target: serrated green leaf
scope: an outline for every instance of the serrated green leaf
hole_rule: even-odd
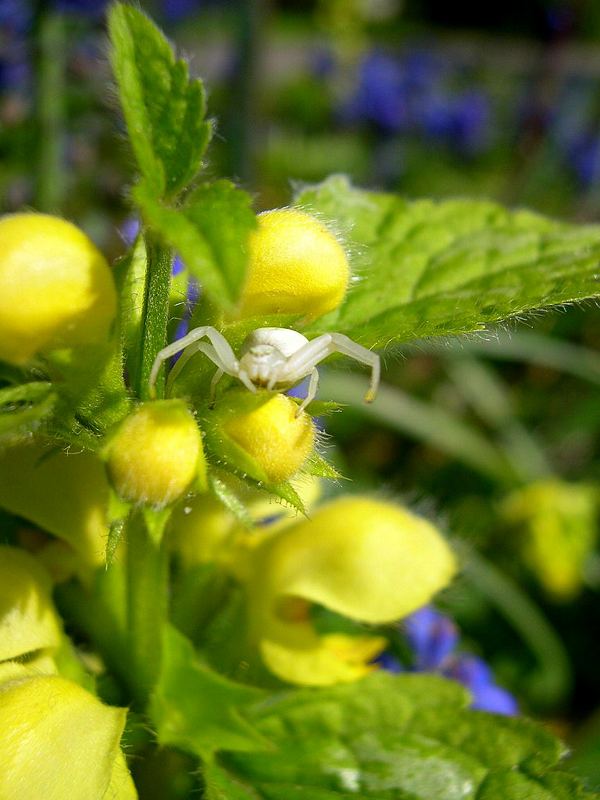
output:
[[[211,124],[205,120],[205,94],[201,80],[190,79],[186,62],[175,58],[172,48],[160,30],[139,10],[131,6],[118,3],[109,11],[109,29],[111,41],[111,62],[116,81],[132,147],[144,178],[157,196],[172,196],[189,184],[198,171],[211,134]]]
[[[430,675],[376,673],[358,683],[322,690],[299,690],[275,695],[245,711],[246,716],[275,747],[269,752],[220,754],[219,763],[205,767],[205,779],[209,800],[229,797],[241,800],[449,800],[562,800],[589,797],[574,779],[555,768],[565,750],[553,736],[527,719],[509,718],[468,710],[469,696],[460,684]]]
[[[216,475],[215,471],[211,471],[208,476],[208,481],[209,487],[214,494],[244,527],[250,528],[253,527],[253,520],[242,500],[238,497],[234,490]]]
[[[109,528],[106,546],[105,556],[107,568],[112,565],[118,547],[123,537],[126,521],[125,519],[116,519],[111,522]]]
[[[210,759],[215,751],[222,749],[237,751],[250,751],[268,748],[268,743],[240,713],[241,709],[260,698],[264,693],[258,690],[232,682],[200,662],[195,653],[192,644],[173,627],[167,627],[165,633],[161,673],[150,703],[149,713],[160,744],[176,746],[191,754]]]
[[[259,488],[263,489],[269,493],[278,497],[291,507],[306,517],[307,514],[305,506],[299,494],[289,481],[285,481],[277,484],[267,483],[259,484]]]
[[[226,309],[232,309],[243,286],[246,264],[246,243],[248,235],[256,223],[250,204],[249,196],[225,180],[213,184],[199,187],[189,198],[185,205],[177,209],[167,207],[158,202],[148,184],[138,186],[134,191],[134,197],[140,208],[146,222],[171,246],[180,254],[191,274],[197,278],[215,306]]]
[[[313,476],[336,480],[343,478],[343,477],[332,464],[331,464],[317,452],[314,450],[303,467],[303,471]]]
[[[296,204],[325,218],[341,231],[353,256],[356,280],[340,309],[316,321],[307,331],[312,334],[339,330],[368,346],[384,346],[391,343],[481,330],[488,324],[537,309],[583,300],[600,295],[600,226],[575,226],[555,221],[525,210],[510,211],[497,204],[483,200],[409,201],[393,195],[363,191],[351,186],[345,178],[338,176],[301,192],[296,198]]]

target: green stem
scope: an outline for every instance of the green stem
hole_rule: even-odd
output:
[[[39,4],[36,22],[36,40],[37,44],[36,61],[37,94],[36,99],[37,121],[37,153],[38,157],[35,198],[35,204],[38,211],[61,213],[66,185],[65,177],[66,173],[63,161],[65,109],[64,105],[67,44],[64,18],[59,14],[45,11],[44,4]]]
[[[144,304],[142,317],[139,368],[139,373],[134,385],[141,400],[150,399],[149,384],[149,376],[157,353],[166,345],[169,308],[169,300],[171,277],[172,251],[166,247],[150,232],[145,231],[147,265]],[[156,384],[156,396],[161,399],[164,395],[164,371],[162,371]]]
[[[239,0],[236,15],[238,23],[236,34],[237,44],[238,64],[233,88],[234,100],[232,107],[235,111],[231,119],[232,172],[247,184],[252,185],[255,169],[254,159],[256,138],[260,120],[257,111],[260,106],[261,56],[264,46],[264,29],[267,15],[266,0]]]
[[[166,546],[151,539],[142,512],[132,512],[126,531],[127,545],[127,622],[129,662],[131,678],[130,687],[136,706],[141,709],[146,705],[157,679],[161,664],[162,636],[167,615],[168,579],[168,560]]]

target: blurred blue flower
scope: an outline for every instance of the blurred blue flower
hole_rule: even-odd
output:
[[[385,135],[408,134],[429,137],[466,155],[473,155],[484,151],[490,143],[492,105],[489,96],[482,89],[475,86],[461,90],[452,89],[452,67],[422,48],[411,50],[400,58],[378,50],[368,53],[359,66],[357,86],[351,98],[340,111],[342,120],[350,123],[367,122]]]
[[[162,5],[164,17],[171,22],[177,22],[199,11],[204,4],[201,0],[164,0]]]
[[[490,667],[480,658],[473,655],[459,655],[450,661],[444,672],[446,676],[456,680],[468,688],[473,696],[472,708],[509,716],[516,715],[518,711],[518,706],[514,697],[507,691],[496,684]]]
[[[596,133],[587,133],[576,136],[567,148],[567,159],[570,167],[580,184],[584,188],[588,188],[600,181],[600,136]]]
[[[378,50],[368,54],[360,64],[357,91],[342,111],[342,117],[351,122],[366,121],[380,128],[383,132],[395,133],[407,126],[407,108],[401,64],[397,59]]]
[[[413,655],[413,664],[411,669],[418,672],[435,672],[459,682],[469,689],[473,697],[472,708],[504,715],[516,715],[519,708],[514,697],[507,691],[496,684],[491,669],[482,659],[471,654],[456,652],[459,641],[459,632],[453,620],[427,605],[404,620],[404,628],[407,640]],[[385,653],[376,660],[380,667],[390,672],[402,672],[405,668],[391,653]]]
[[[426,606],[408,617],[405,621],[406,636],[415,658],[414,666],[417,671],[433,671],[442,669],[457,645],[459,637],[457,628],[451,620],[438,612],[430,606]]]

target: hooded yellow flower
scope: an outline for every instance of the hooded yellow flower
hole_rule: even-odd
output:
[[[310,619],[310,604],[317,604],[359,622],[381,624],[396,621],[429,602],[435,593],[448,584],[457,569],[451,549],[431,523],[394,504],[362,497],[351,497],[335,501],[317,511],[311,519],[282,529],[264,538],[252,552],[248,583],[250,634],[268,668],[279,677],[289,682],[307,685],[325,685],[354,680],[371,669],[368,662],[386,646],[382,637],[319,636]]]
[[[43,675],[18,663],[0,664],[0,800],[22,800],[38,798],[46,800],[135,800],[137,794],[120,748],[120,740],[125,722],[126,710],[107,706],[77,684],[55,675]]]
[[[201,564],[223,562],[234,564],[237,554],[236,543],[240,534],[244,534],[237,517],[216,498],[207,494],[200,494],[176,508],[171,518],[169,530],[169,546],[177,553],[186,568]],[[250,518],[259,525],[263,519],[269,519],[269,531],[275,525],[284,524],[299,515],[296,510],[275,502],[263,493],[250,489],[244,483],[233,481],[237,491],[245,505]],[[310,509],[320,496],[320,480],[313,476],[305,475],[291,481],[306,509]]]
[[[569,483],[554,479],[535,482],[514,492],[506,498],[501,509],[507,521],[521,527],[520,547],[523,558],[547,592],[557,599],[568,600],[578,593],[582,587],[585,562],[593,550],[598,536],[596,517],[598,506],[598,490],[590,485]]]
[[[107,338],[116,313],[116,292],[111,271],[105,259],[86,235],[68,221],[49,215],[34,213],[22,213],[3,217],[0,221],[0,359],[16,364],[26,363],[37,353],[53,348],[100,342]]]
[[[61,636],[61,627],[53,606],[50,593],[51,588],[49,576],[31,555],[14,547],[0,546],[0,662],[17,658],[34,653],[41,657],[46,657],[59,645]]]
[[[103,565],[109,528],[107,514],[109,487],[102,461],[90,453],[69,454],[40,443],[28,443],[0,449],[0,507],[28,520],[65,541],[75,550],[82,568],[87,569]]]

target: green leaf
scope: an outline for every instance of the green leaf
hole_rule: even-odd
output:
[[[15,437],[22,433],[31,433],[47,417],[53,412],[57,401],[57,396],[53,391],[52,383],[46,382],[32,382],[15,386],[8,387],[0,390],[0,437],[8,436]]]
[[[200,282],[216,306],[227,309],[232,309],[243,286],[246,266],[246,242],[249,234],[256,224],[249,195],[223,179],[213,184],[201,186],[192,193],[183,207],[176,209],[166,207],[158,202],[147,184],[136,187],[134,197],[140,207],[145,220],[162,238],[179,253],[189,270]]]
[[[116,81],[132,147],[145,180],[158,196],[172,196],[189,184],[200,169],[202,159],[211,135],[211,124],[205,120],[205,94],[201,80],[190,79],[186,62],[175,58],[172,48],[161,32],[143,13],[131,6],[118,3],[109,11],[109,29],[111,41],[111,62]]]
[[[526,800],[562,800],[589,797],[572,777],[555,769],[564,751],[558,740],[531,721],[521,718],[507,718],[467,709],[470,697],[459,684],[435,676],[410,674],[395,676],[380,671],[357,683],[323,690],[298,690],[275,695],[246,711],[246,716],[275,747],[268,752],[220,754],[217,764],[206,765],[205,776],[208,800],[368,800]]]
[[[264,749],[269,744],[239,712],[242,708],[258,700],[264,693],[259,690],[235,683],[218,674],[202,663],[196,655],[191,643],[174,628],[169,626],[165,632],[161,673],[150,703],[149,714],[156,731],[158,742],[163,745],[172,745],[192,754],[208,759],[219,749],[235,751],[250,751]]]
[[[223,504],[228,511],[232,513],[239,523],[248,528],[253,528],[253,520],[244,503],[238,496],[228,483],[221,479],[218,475],[216,470],[210,470],[208,477],[209,488],[213,493]],[[222,472],[225,476],[230,477],[227,472]]]
[[[315,451],[309,456],[303,468],[303,471],[311,475],[327,479],[339,480],[344,477],[340,472],[321,455]]]
[[[393,195],[363,191],[352,187],[345,178],[337,176],[298,194],[296,204],[328,220],[340,230],[353,257],[353,269],[357,278],[340,309],[315,322],[308,331],[312,334],[338,330],[370,347],[424,338],[481,330],[488,324],[537,309],[583,300],[600,295],[600,226],[575,226],[555,221],[525,210],[510,211],[497,204],[483,200],[409,201]]]

